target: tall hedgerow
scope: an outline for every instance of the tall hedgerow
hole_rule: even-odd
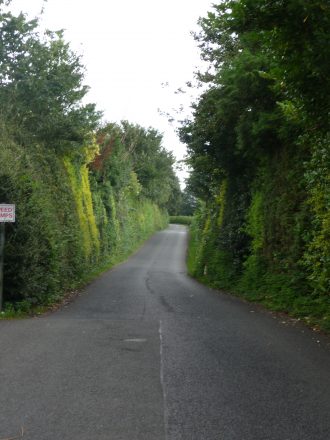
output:
[[[13,15],[4,1],[0,2],[0,203],[16,203],[17,222],[6,227],[5,269],[4,274],[5,281],[4,298],[6,304],[15,303],[17,307],[28,309],[32,305],[53,303],[67,291],[76,287],[97,271],[123,259],[156,230],[165,226],[168,220],[167,207],[173,189],[180,187],[173,170],[174,158],[163,148],[161,135],[151,128],[147,129],[124,122],[120,124],[101,124],[101,115],[93,105],[82,102],[89,88],[84,85],[84,70],[80,56],[72,51],[62,32],[40,31],[38,19],[28,20],[24,14]]]
[[[188,146],[188,161],[193,170],[188,183],[189,190],[203,201],[197,219],[193,224],[190,257],[190,265],[196,275],[213,285],[237,292],[251,299],[261,301],[274,308],[313,320],[325,328],[330,328],[330,320],[329,199],[330,177],[329,146],[329,100],[330,88],[328,59],[330,14],[329,5],[321,1],[303,1],[227,0],[215,5],[207,17],[200,20],[201,32],[196,37],[200,44],[202,56],[209,64],[208,72],[198,72],[198,79],[207,87],[199,100],[193,104],[194,116],[182,125],[181,138]],[[225,201],[219,209],[219,192],[226,182],[227,187]]]

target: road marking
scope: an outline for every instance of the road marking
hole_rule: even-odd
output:
[[[165,438],[165,440],[168,440],[168,417],[167,400],[167,396],[164,377],[164,365],[163,344],[162,322],[162,321],[160,319],[159,323],[159,327],[160,347],[160,380],[163,393],[164,415]]]

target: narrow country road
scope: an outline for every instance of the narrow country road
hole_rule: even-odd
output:
[[[0,439],[20,438],[30,440],[330,440],[330,354],[329,339],[318,335],[297,324],[288,323],[257,307],[204,287],[187,276],[184,262],[187,236],[185,227],[171,226],[148,241],[142,249],[125,263],[109,271],[88,286],[74,302],[60,311],[40,318],[0,322]]]

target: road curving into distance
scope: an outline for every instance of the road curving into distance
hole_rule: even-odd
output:
[[[171,225],[167,230],[157,233],[129,260],[107,272],[89,285],[74,302],[55,313],[38,318],[0,322],[0,440],[15,437],[28,440],[330,440],[330,353],[329,339],[318,335],[300,325],[233,297],[207,288],[187,276],[185,265],[187,234],[186,227]]]

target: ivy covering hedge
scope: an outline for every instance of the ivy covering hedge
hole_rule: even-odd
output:
[[[1,168],[0,175],[0,198],[2,202],[16,203],[16,224],[6,224],[6,240],[4,277],[5,281],[4,302],[17,302],[20,308],[36,304],[47,304],[56,301],[64,292],[77,286],[99,267],[116,263],[126,257],[153,232],[166,226],[168,222],[167,212],[148,199],[138,196],[136,175],[131,171],[130,184],[117,193],[108,182],[96,183],[96,177],[89,169],[87,164],[78,163],[68,157],[60,158],[52,152],[34,147],[30,152],[2,138],[0,153]]]

